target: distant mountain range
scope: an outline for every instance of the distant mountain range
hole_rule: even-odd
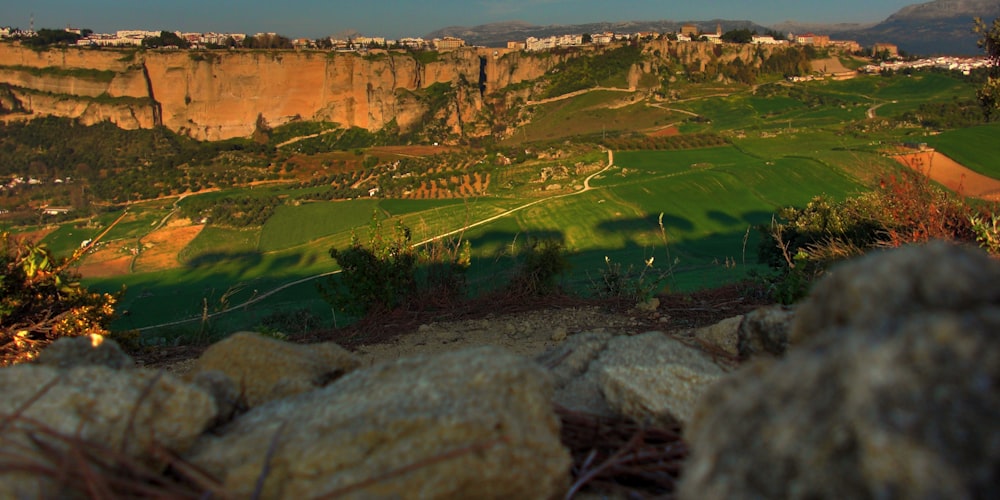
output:
[[[734,20],[674,21],[670,20],[615,22],[604,22],[570,25],[538,25],[517,21],[494,23],[472,27],[452,26],[426,34],[428,38],[451,36],[462,38],[469,44],[492,47],[505,46],[507,41],[524,39],[531,36],[540,38],[555,35],[612,31],[622,33],[631,33],[643,31],[677,32],[683,24],[694,24],[704,31],[713,32],[719,24],[724,32],[737,29],[748,29],[763,33],[768,30],[797,33],[811,32],[831,35],[832,39],[855,40],[866,47],[876,42],[894,43],[907,53],[918,55],[976,55],[981,53],[976,44],[977,37],[971,32],[974,17],[981,17],[988,22],[996,17],[1000,17],[1000,0],[935,0],[905,7],[881,22],[869,24],[828,24],[787,21],[770,26],[764,26],[748,20]]]
[[[973,18],[978,16],[989,22],[1000,15],[1000,0],[937,0],[930,2],[912,5],[902,8],[885,20],[869,28],[857,30],[848,30],[830,33],[833,38],[856,40],[866,46],[879,41],[894,43],[907,53],[925,55],[951,54],[956,55],[972,55],[983,54],[976,44],[978,37],[972,33]]]

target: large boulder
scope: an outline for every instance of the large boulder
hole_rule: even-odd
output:
[[[176,453],[186,452],[216,417],[217,409],[212,396],[166,373],[146,370],[119,370],[102,366],[78,366],[67,369],[25,364],[0,370],[0,451],[0,498],[53,498],[62,496],[57,480],[58,469],[67,465],[58,462],[52,452],[93,443],[92,449],[108,449],[121,459],[132,459],[156,468],[164,449]],[[55,473],[44,473],[47,468]]]
[[[251,497],[259,489],[262,498],[314,498],[322,496],[357,498],[552,498],[568,486],[570,458],[559,437],[559,422],[551,406],[552,384],[550,376],[534,362],[493,346],[440,354],[409,357],[354,371],[324,388],[262,405],[239,417],[218,437],[206,438],[188,457],[190,461],[221,480],[226,490],[238,497]]]
[[[838,267],[819,284],[798,310],[794,328],[798,341],[783,360],[751,364],[713,387],[700,402],[686,436],[693,451],[682,478],[680,498],[756,497],[761,498],[982,498],[994,495],[1000,479],[1000,393],[996,386],[1000,376],[1000,264],[978,250],[937,243],[870,255]]]
[[[207,372],[220,371],[233,380],[246,405],[250,407],[322,387],[360,366],[360,359],[334,343],[329,342],[305,345],[282,341],[252,332],[238,332],[212,345],[199,357],[189,376],[191,380],[204,380]]]

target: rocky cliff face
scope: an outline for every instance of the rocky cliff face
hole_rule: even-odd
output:
[[[245,51],[226,53],[198,52],[126,52],[99,50],[65,49],[39,52],[4,43],[0,47],[0,84],[8,85],[24,109],[35,114],[81,118],[86,124],[108,119],[126,128],[162,126],[204,141],[250,136],[259,118],[273,127],[297,119],[332,121],[344,126],[377,130],[394,121],[404,131],[426,118],[444,120],[451,129],[474,119],[483,102],[479,88],[496,88],[525,79],[536,78],[548,70],[550,64],[527,64],[518,56],[506,61],[498,51],[469,49],[440,54],[436,61],[422,62],[407,53],[382,53],[367,55],[314,52]],[[447,116],[425,117],[428,108],[418,92],[436,84],[449,84],[461,98]],[[488,64],[495,79],[481,81],[481,66]]]
[[[5,86],[18,102],[0,102],[0,111],[24,111],[33,115],[52,115],[77,118],[87,124],[108,120],[126,129],[162,126],[200,140],[217,140],[250,136],[260,120],[272,127],[298,120],[337,122],[341,127],[360,127],[374,132],[392,123],[404,131],[433,124],[435,129],[461,136],[489,134],[490,128],[477,120],[484,105],[512,106],[510,96],[502,92],[508,86],[539,78],[566,59],[599,50],[594,47],[568,53],[527,53],[498,49],[468,48],[422,57],[402,52],[374,52],[367,55],[310,51],[243,51],[221,52],[185,51],[123,51],[68,48],[36,51],[9,44],[0,44],[0,86]],[[713,48],[707,44],[687,44],[681,51],[664,41],[648,45],[646,52],[650,58],[713,59]],[[632,85],[645,73],[656,72],[668,61],[664,59],[635,67],[628,77]],[[448,106],[432,106],[431,90],[447,89]]]

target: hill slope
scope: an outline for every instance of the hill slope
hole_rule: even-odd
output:
[[[901,50],[911,54],[926,55],[977,55],[982,53],[976,45],[977,36],[972,33],[973,19],[978,16],[988,20],[1000,15],[1000,3],[996,0],[936,0],[929,2],[911,5],[903,8],[882,22],[867,29],[837,32],[831,35],[835,38],[856,40],[866,47],[876,42],[887,42],[897,44]]]

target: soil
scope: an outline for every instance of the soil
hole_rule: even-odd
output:
[[[611,300],[584,299],[559,295],[546,297],[520,298],[486,297],[450,307],[393,311],[342,329],[319,331],[290,336],[289,340],[298,343],[333,341],[358,355],[366,365],[416,354],[441,352],[482,345],[495,345],[532,358],[561,343],[569,336],[583,332],[601,331],[616,334],[635,334],[651,331],[679,332],[713,324],[727,318],[746,313],[769,303],[753,286],[745,283],[685,294],[668,294],[657,297],[658,306],[651,310],[640,310],[635,304]],[[187,372],[206,346],[182,346],[156,349],[136,356],[140,364],[179,373]]]
[[[925,151],[923,152],[897,155],[896,160],[904,165],[930,177],[930,178],[957,193],[990,201],[1000,201],[1000,180],[994,179],[978,173],[956,162],[943,154],[933,151]]]
[[[170,222],[167,226],[156,230],[142,238],[143,250],[136,259],[135,266],[137,272],[147,272],[177,267],[181,264],[178,259],[179,253],[204,229],[204,225],[190,225],[191,220],[179,219]]]

